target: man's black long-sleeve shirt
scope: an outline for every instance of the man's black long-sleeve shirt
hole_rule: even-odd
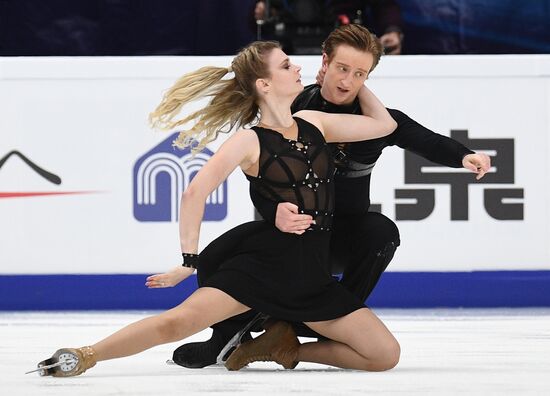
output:
[[[394,132],[387,136],[381,138],[344,144],[330,144],[336,162],[335,187],[335,214],[360,214],[368,211],[370,204],[370,188],[371,172],[382,152],[385,147],[395,145],[415,153],[433,162],[446,166],[458,168],[462,167],[462,160],[464,156],[473,152],[458,142],[445,136],[435,133],[416,122],[399,110],[387,109],[398,125]],[[292,113],[302,110],[316,110],[331,113],[362,114],[358,98],[351,105],[335,105],[325,100],[321,95],[319,85],[314,84],[306,87],[302,93],[297,97],[292,106]],[[261,215],[268,221],[274,222],[277,203],[261,200],[261,204],[257,208]]]

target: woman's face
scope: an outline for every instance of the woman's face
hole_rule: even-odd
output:
[[[272,95],[289,96],[295,97],[303,90],[303,86],[300,73],[301,67],[292,63],[289,58],[281,49],[276,48],[272,50],[267,59],[270,76],[269,78],[264,79],[267,85],[264,89],[269,93],[272,93]]]

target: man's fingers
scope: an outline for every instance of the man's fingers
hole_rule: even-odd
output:
[[[279,208],[280,207],[284,209],[293,213],[298,213],[298,206],[289,202],[283,202],[279,204]]]
[[[287,211],[287,216],[289,211],[293,215],[288,217],[293,221],[312,220],[312,216],[305,214],[299,214],[299,209],[297,205],[288,202],[284,202],[279,204],[278,208],[283,209]]]
[[[305,222],[296,222],[294,226],[294,230],[299,230],[299,231],[308,229],[311,225],[312,223],[309,221]]]
[[[300,214],[298,206],[288,202],[283,202],[278,204],[275,222],[275,226],[282,232],[293,233],[300,235],[314,223],[313,217],[307,214]]]
[[[297,231],[302,231],[306,230],[311,227],[311,225],[315,223],[309,219],[304,219],[306,220],[294,221],[290,222],[281,229],[281,231],[286,232],[294,233]]]
[[[289,223],[288,225],[281,228],[280,229],[281,231],[286,232],[294,233],[297,231],[304,231],[311,227],[312,222],[308,220],[309,221],[298,221]]]
[[[310,226],[311,224],[315,224],[315,220],[314,222],[311,218],[302,218],[304,219],[299,219],[292,222],[292,226]]]
[[[296,222],[307,222],[311,223],[313,219],[312,216],[303,214],[297,214],[292,217],[292,220]]]
[[[318,72],[316,76],[316,83],[321,86],[322,86],[324,81],[325,73],[322,68],[318,71]]]
[[[291,213],[293,214],[288,214],[281,218],[281,220],[283,220],[285,224],[294,225],[299,222],[307,222],[311,223],[312,221],[312,217],[308,215],[298,214]]]

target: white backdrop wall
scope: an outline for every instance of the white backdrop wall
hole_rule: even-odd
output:
[[[149,130],[146,117],[159,101],[162,93],[179,75],[205,65],[229,65],[230,57],[180,57],[104,58],[0,58],[0,159],[5,158],[0,168],[0,274],[99,273],[147,273],[164,270],[180,261],[177,221],[166,217],[174,208],[176,192],[193,171],[176,164],[182,152],[158,149],[159,144],[169,145],[170,134]],[[384,58],[367,83],[388,107],[397,108],[434,131],[449,136],[452,130],[466,130],[472,145],[499,158],[487,183],[475,183],[472,175],[461,188],[448,184],[459,173],[406,159],[402,149],[386,148],[372,176],[372,203],[382,204],[382,212],[397,222],[403,240],[389,271],[445,271],[550,269],[549,225],[550,79],[550,56],[405,56]],[[238,169],[233,173],[206,210],[214,220],[202,222],[201,247],[232,226],[254,219],[246,180]],[[401,205],[416,203],[413,190],[426,190],[435,197],[434,209],[417,220],[398,220]],[[313,82],[320,60],[316,57],[294,57],[293,61],[301,65],[304,84]],[[138,164],[152,158],[151,150],[164,152],[156,170],[138,178]],[[135,188],[139,180],[149,184],[148,198],[157,199],[156,206],[138,205]],[[22,156],[61,179],[60,185],[50,174],[40,175],[25,162]],[[416,169],[417,183],[405,179],[405,166]],[[428,182],[434,174],[443,179],[441,183]],[[463,211],[452,216],[451,205]],[[208,148],[214,152],[223,139]],[[485,200],[494,212],[486,210]],[[190,111],[204,102],[185,110]]]

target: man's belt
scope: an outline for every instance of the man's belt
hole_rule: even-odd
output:
[[[361,163],[347,158],[337,161],[337,165],[335,174],[337,177],[352,178],[364,177],[365,176],[370,175],[376,163],[368,164]]]

